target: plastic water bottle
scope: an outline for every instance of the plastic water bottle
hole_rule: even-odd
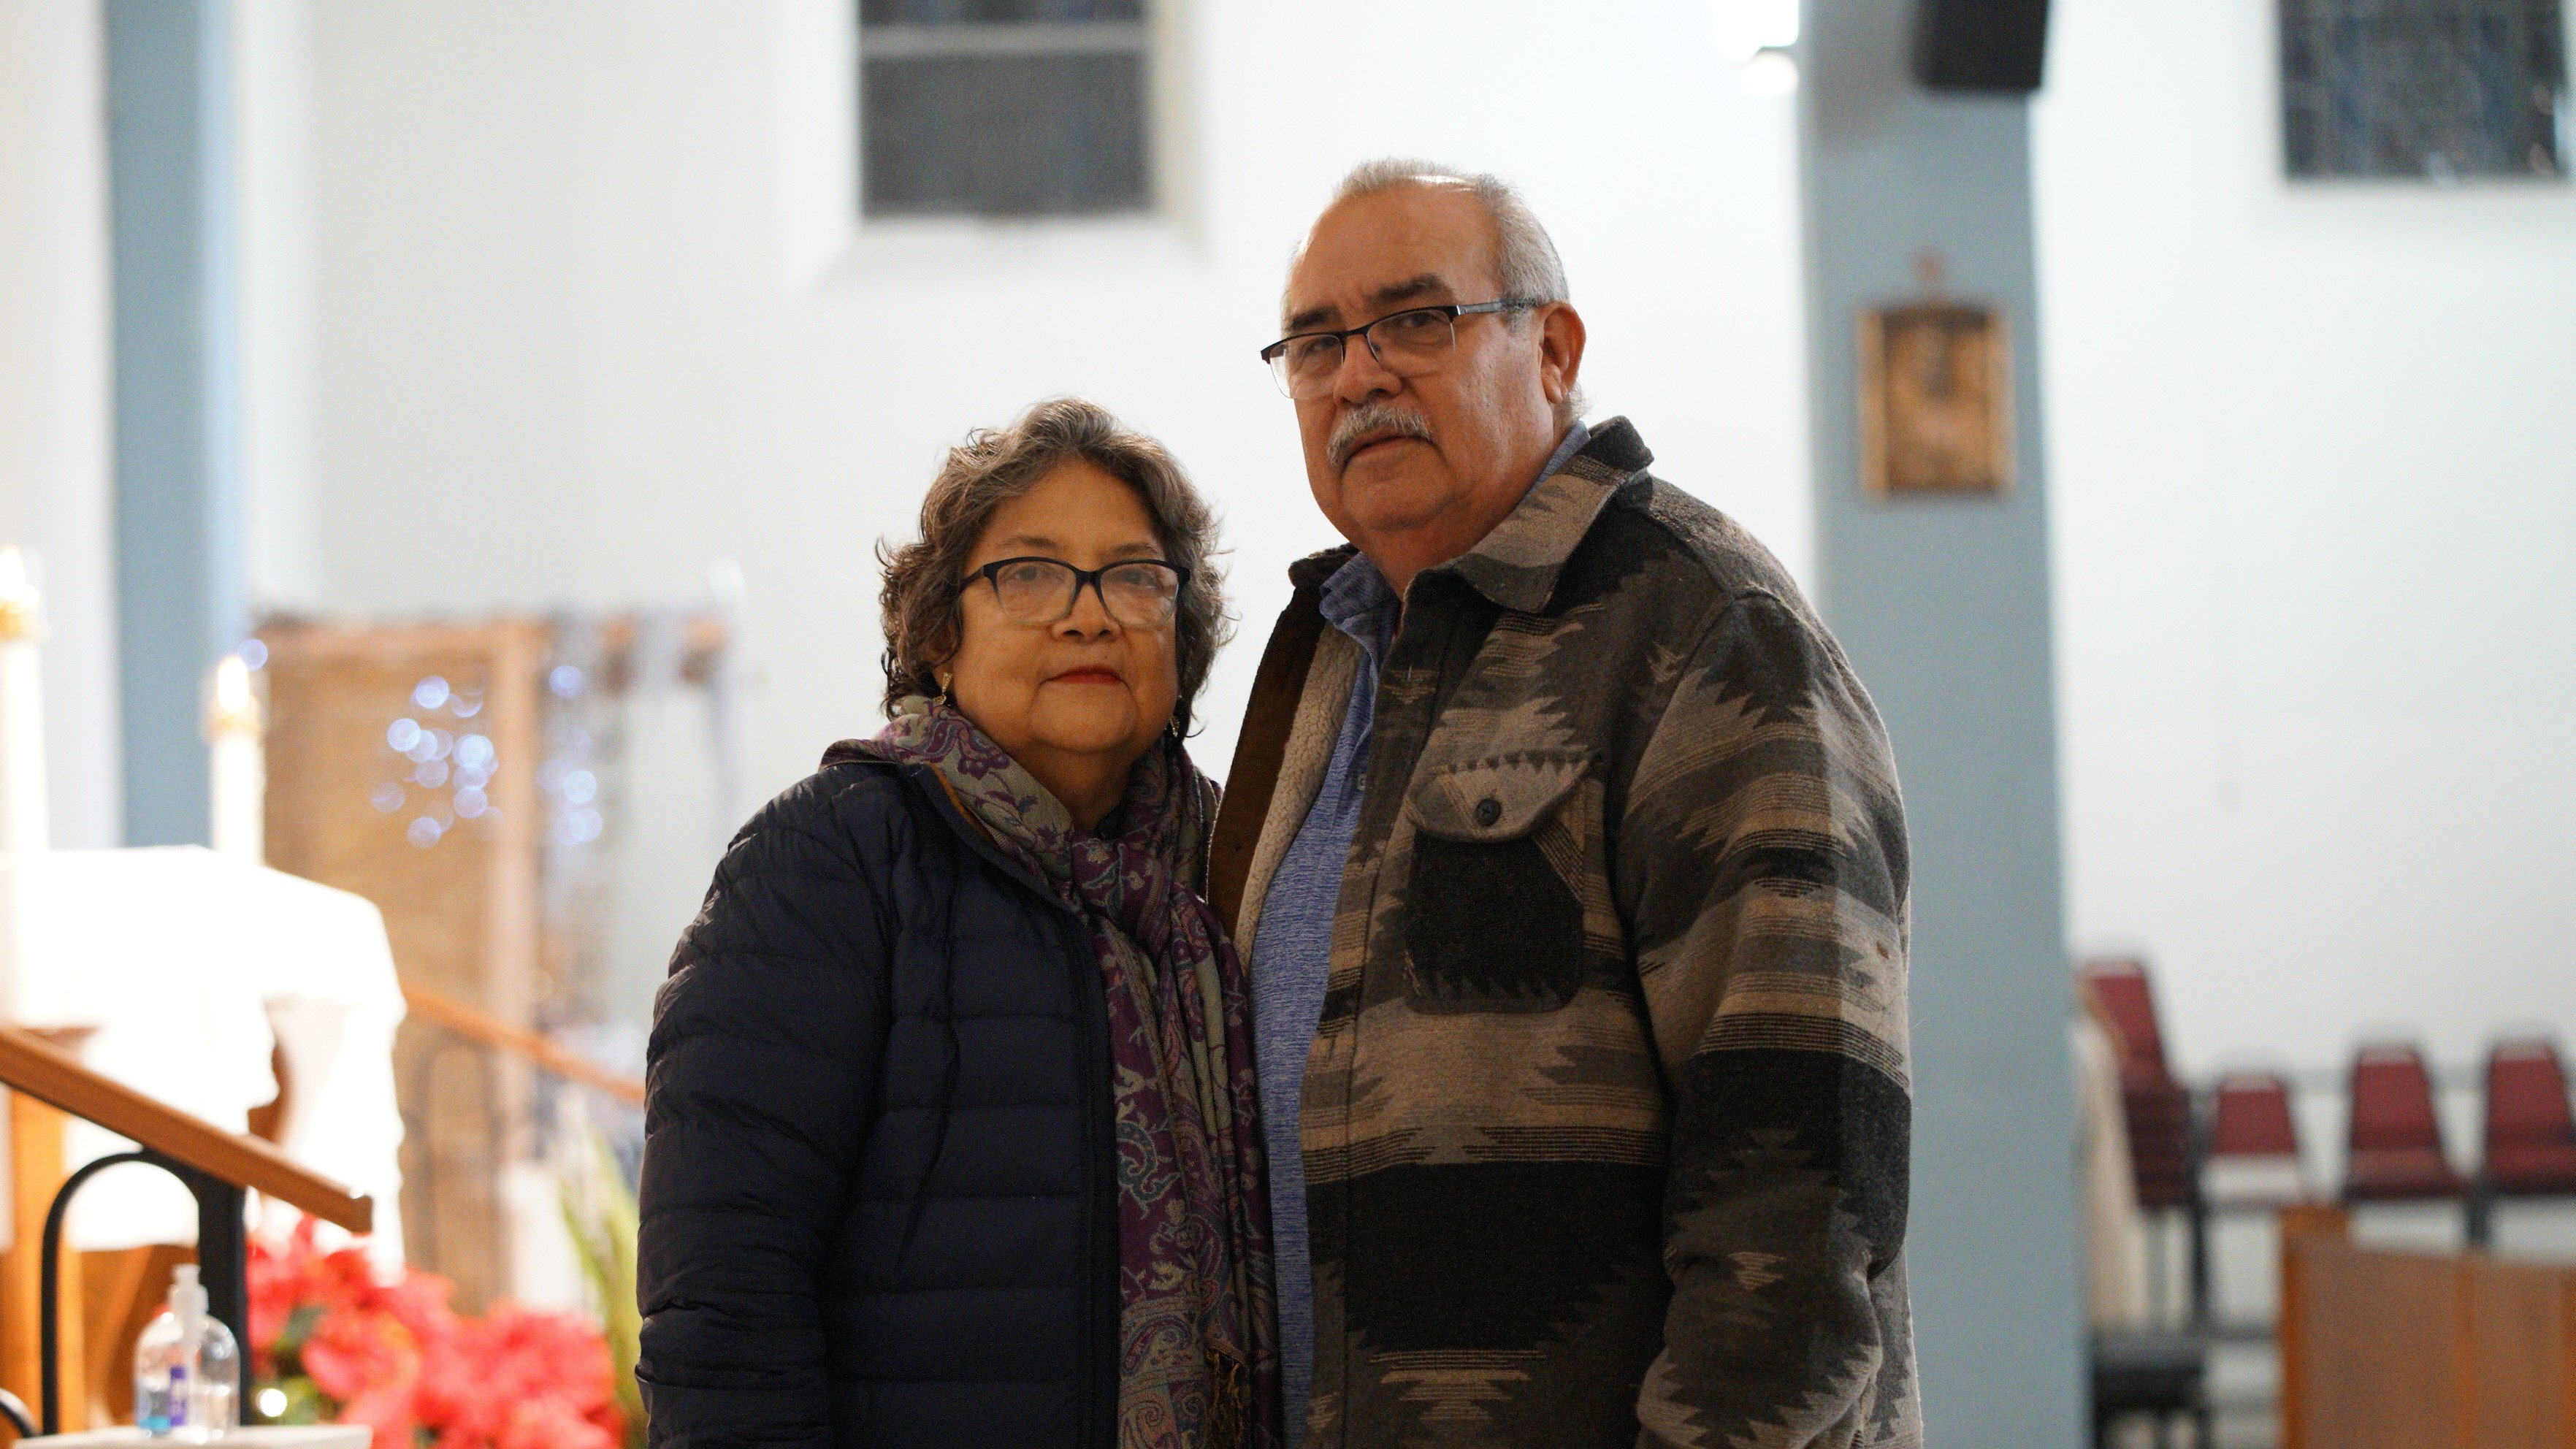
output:
[[[177,1266],[164,1310],[141,1332],[135,1351],[134,1405],[138,1426],[151,1435],[190,1443],[215,1440],[238,1426],[241,1366],[238,1346],[229,1328],[208,1313],[208,1297],[195,1264]]]

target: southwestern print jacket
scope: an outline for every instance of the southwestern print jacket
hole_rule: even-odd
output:
[[[1921,1438],[1903,1259],[1910,1110],[1907,1076],[1908,855],[1897,782],[1881,721],[1843,655],[1776,560],[1736,523],[1645,471],[1651,456],[1626,420],[1612,420],[1469,554],[1417,577],[1381,678],[1361,816],[1339,896],[1321,1025],[1305,1070],[1303,1146],[1309,1180],[1317,1339],[1309,1443],[1320,1449],[1468,1446],[1911,1449]],[[1215,841],[1214,900],[1249,960],[1263,892],[1318,789],[1361,651],[1316,613],[1318,587],[1350,550],[1305,559],[1260,669]]]

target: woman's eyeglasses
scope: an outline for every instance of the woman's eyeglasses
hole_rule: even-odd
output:
[[[988,583],[1004,616],[1016,624],[1049,626],[1071,615],[1083,586],[1093,587],[1107,613],[1125,628],[1151,629],[1170,623],[1191,570],[1162,560],[1127,560],[1087,571],[1057,559],[1029,556],[997,560],[971,572],[965,588],[980,578]]]

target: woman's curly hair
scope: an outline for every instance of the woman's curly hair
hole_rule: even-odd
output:
[[[880,598],[884,638],[885,707],[890,716],[904,697],[941,694],[934,672],[954,655],[960,641],[960,600],[968,563],[994,512],[1072,458],[1084,459],[1133,488],[1151,519],[1168,560],[1190,571],[1174,618],[1179,690],[1175,719],[1185,731],[1214,655],[1232,635],[1215,553],[1217,518],[1178,462],[1158,441],[1127,427],[1100,405],[1074,397],[1040,402],[1004,430],[978,429],[949,451],[921,506],[919,540],[897,546],[881,541],[876,550],[884,575]]]

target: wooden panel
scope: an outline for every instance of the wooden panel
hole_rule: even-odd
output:
[[[16,1393],[33,1412],[40,1412],[42,1364],[39,1311],[43,1226],[54,1195],[66,1177],[64,1133],[70,1119],[62,1110],[22,1092],[6,1092],[11,1177],[12,1245],[0,1258],[0,1385]],[[66,1429],[85,1428],[88,1397],[82,1371],[86,1360],[82,1335],[80,1254],[66,1250],[60,1256],[62,1301],[73,1308],[61,1317],[63,1424]]]
[[[2343,1235],[2341,1215],[2311,1210],[2284,1214],[2281,1348],[2283,1449],[2576,1449],[2576,1268],[2498,1260],[2483,1254],[2441,1255],[2358,1249]]]
[[[2576,1425],[2569,1422],[2569,1368],[2576,1345],[2569,1320],[2570,1284],[2576,1275],[2565,1268],[2472,1256],[2464,1264],[2470,1345],[2466,1408],[2469,1422],[2464,1441],[2481,1449],[2567,1449],[2576,1443]]]
[[[270,627],[267,842],[270,865],[365,896],[382,909],[399,973],[518,1028],[532,1025],[538,949],[538,675],[545,658],[545,631],[532,621],[390,628],[293,625]],[[459,1305],[474,1309],[509,1290],[508,1235],[500,1197],[501,1170],[531,1152],[526,1068],[462,1045],[431,1023],[407,1020],[397,1043],[394,1069],[408,1127],[403,1155],[406,1246],[411,1260],[456,1282]],[[492,768],[478,814],[462,799],[453,742],[471,734],[489,742]],[[451,741],[443,772],[400,754],[387,731],[403,719]],[[414,690],[431,675],[447,682],[446,701],[417,703]]]
[[[2306,1408],[2300,1419],[2304,1444],[2314,1449],[2447,1449],[2457,1443],[2457,1402],[2466,1365],[2460,1276],[2453,1261],[2437,1256],[2362,1251],[2343,1244],[2308,1240],[2293,1250],[2301,1256],[2297,1304],[2284,1309],[2301,1317],[2301,1380],[2295,1388]]]

